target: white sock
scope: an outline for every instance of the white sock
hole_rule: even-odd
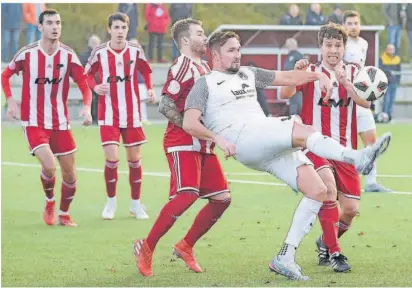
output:
[[[285,257],[285,261],[289,262],[294,261],[295,250],[299,246],[304,237],[311,229],[316,219],[318,213],[323,203],[309,198],[304,196],[295,211],[291,225],[288,234],[284,243],[293,246],[293,247],[287,247],[286,252],[283,256],[279,255],[277,256]],[[291,248],[295,248],[295,249],[290,249]]]
[[[116,204],[116,196],[112,197],[107,197],[107,203],[114,204]]]
[[[132,207],[135,207],[140,204],[140,199],[136,200],[132,199],[131,202]]]
[[[67,212],[64,212],[61,210],[60,209],[58,215],[61,216],[65,216],[69,215],[69,214],[68,210]]]
[[[49,197],[48,199],[46,195],[45,200],[46,198],[46,202],[51,202],[55,201],[55,197],[53,195],[53,197],[49,199]]]
[[[376,183],[377,183],[377,164],[375,161],[373,168],[370,173],[370,174],[365,176],[365,179],[366,185],[372,185]]]
[[[339,161],[346,162],[350,164],[354,165],[359,162],[362,154],[359,151],[347,148],[343,146],[333,139],[329,137],[323,135],[319,132],[315,132],[308,137],[306,141],[306,146],[308,150],[317,155],[323,158]]]

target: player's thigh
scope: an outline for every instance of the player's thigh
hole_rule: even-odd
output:
[[[358,214],[359,210],[359,204],[360,200],[356,198],[352,198],[348,197],[342,193],[338,192],[339,203],[340,209],[340,213],[346,216],[352,218],[354,217]]]
[[[365,146],[372,144],[376,142],[376,126],[374,118],[371,110],[357,105],[356,109],[357,117],[357,131],[359,134]]]
[[[137,145],[133,146],[125,147],[126,151],[127,160],[133,162],[139,161],[140,160],[142,156],[141,157],[141,152],[142,148],[141,145]]]
[[[28,143],[31,154],[37,157],[42,166],[42,170],[43,169],[47,176],[51,176],[55,174],[56,166],[55,158],[52,151],[50,146],[51,130],[47,130],[42,128],[36,127],[23,127],[23,132],[26,139]]]
[[[337,190],[339,194],[339,198],[345,197],[351,199],[360,200],[361,196],[361,189],[360,178],[357,172],[356,167],[347,163],[336,161],[332,161],[335,171],[335,177],[337,186]]]
[[[335,178],[332,165],[328,160],[323,158],[316,155],[311,152],[307,152],[306,155],[309,160],[313,163],[315,171],[316,171],[321,178],[327,189],[327,200],[331,201],[335,201],[337,198],[337,191]]]
[[[200,198],[210,198],[222,194],[229,193],[229,189],[226,177],[225,177],[223,169],[219,160],[217,156],[213,154],[203,154],[202,157],[201,170],[200,193]]]
[[[129,128],[121,128],[120,131],[122,136],[123,144],[126,149],[127,157],[128,161],[137,161],[141,159],[141,145],[147,142],[146,137],[142,128],[143,127],[131,127]]]
[[[120,134],[120,128],[111,126],[102,126],[104,125],[100,126],[100,133],[101,141],[105,155],[106,160],[115,162],[119,160],[118,152],[119,148]]]
[[[166,154],[171,174],[170,183],[169,199],[172,199],[177,194],[182,191],[189,192],[193,192],[199,195],[201,176],[201,163],[202,159],[200,152],[188,151],[177,151]]]
[[[289,118],[269,117],[256,123],[251,123],[245,126],[241,132],[236,142],[236,154],[235,158],[246,166],[259,166],[263,161],[267,161],[267,159],[282,155],[286,152],[292,150],[292,133],[294,118]]]
[[[295,121],[294,128],[293,126],[292,141],[292,146],[295,147],[306,147],[306,141],[308,137],[312,134],[316,132],[316,129],[312,126],[307,125],[300,123],[302,122]]]
[[[74,183],[76,180],[75,158],[75,152],[70,154],[58,156],[59,163],[62,175],[63,180],[67,183]]]
[[[56,157],[72,154],[77,150],[74,138],[71,131],[69,130],[55,130],[51,132],[50,143],[50,145],[51,149]]]

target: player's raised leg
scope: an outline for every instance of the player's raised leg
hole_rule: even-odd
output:
[[[131,199],[130,212],[138,219],[147,219],[149,218],[146,212],[146,207],[140,202],[142,179],[142,175],[141,152],[141,145],[139,144],[134,146],[127,146],[126,149],[127,158],[129,169],[129,180],[131,192]]]
[[[226,179],[222,168],[216,155],[211,155],[203,154],[200,190],[200,197],[209,199],[208,203],[203,207],[196,217],[191,227],[183,239],[177,243],[174,247],[173,253],[178,257],[182,259],[191,270],[198,273],[203,272],[197,261],[193,251],[193,247],[200,238],[211,229],[211,228],[220,218],[229,206],[231,202],[231,199]]]
[[[41,164],[42,168],[41,172],[40,177],[44,191],[46,196],[45,205],[43,216],[44,222],[48,225],[53,225],[56,219],[55,208],[55,199],[54,195],[55,179],[56,165],[55,158],[48,144],[46,144],[32,151],[38,159]]]
[[[295,255],[296,251],[304,237],[311,229],[315,221],[323,202],[326,198],[327,188],[312,166],[310,161],[305,157],[301,150],[273,160],[266,164],[265,170],[287,183],[290,187],[296,191],[301,191],[304,195],[294,213],[290,228],[284,243],[276,257],[273,258],[269,265],[270,270],[293,280],[309,280],[309,277],[302,275],[301,268],[295,263]]]
[[[376,143],[361,150],[355,150],[348,147],[345,147],[335,140],[329,137],[323,135],[312,126],[305,125],[295,121],[292,137],[293,137],[292,143],[293,147],[302,147],[306,148],[311,152],[323,158],[345,162],[356,166],[358,171],[358,172],[368,174],[373,166],[374,161],[385,152],[389,145],[391,138],[391,133],[385,133],[378,139]]]

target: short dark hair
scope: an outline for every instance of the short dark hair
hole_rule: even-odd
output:
[[[199,20],[194,19],[190,18],[186,18],[184,19],[178,20],[178,21],[174,23],[171,29],[171,34],[172,38],[178,47],[180,48],[180,39],[184,37],[188,37],[189,35],[190,26],[193,25],[198,25],[202,26],[202,22]]]
[[[208,45],[209,49],[214,50],[223,46],[229,39],[234,38],[236,38],[240,43],[240,38],[235,32],[231,31],[220,31],[216,32],[212,35],[211,36],[208,42]]]
[[[108,27],[111,28],[113,22],[118,20],[123,22],[127,24],[128,27],[129,25],[129,17],[125,14],[120,12],[117,12],[110,14],[108,18]]]
[[[321,26],[319,31],[318,34],[318,42],[319,46],[322,46],[324,38],[331,39],[336,39],[343,40],[344,45],[346,45],[347,40],[348,36],[346,31],[345,30],[341,25],[331,22],[328,23],[328,24]]]
[[[358,17],[360,20],[360,16],[359,12],[352,10],[348,10],[343,13],[343,24],[345,24],[347,18],[354,17]]]
[[[44,17],[47,16],[58,15],[59,13],[54,9],[47,9],[42,12],[41,12],[39,16],[38,21],[39,24],[43,24],[44,20]]]

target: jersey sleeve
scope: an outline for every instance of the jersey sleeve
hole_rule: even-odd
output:
[[[73,52],[71,55],[70,70],[70,76],[73,80],[78,86],[80,91],[81,91],[83,98],[83,103],[86,105],[90,106],[91,104],[92,97],[91,92],[87,83],[86,77],[83,66],[80,61],[77,55]]]
[[[272,83],[275,78],[275,71],[263,69],[255,67],[249,67],[250,70],[254,73],[255,77],[255,84],[256,88],[262,88],[262,89],[272,85]]]
[[[162,95],[168,96],[171,100],[176,101],[181,97],[184,97],[190,89],[190,85],[194,84],[193,72],[192,74],[190,59],[183,57],[179,57],[175,63],[171,67],[168,72],[167,79],[163,87],[162,91]]]
[[[14,56],[12,60],[8,65],[3,71],[1,75],[1,78],[2,88],[6,98],[7,99],[13,96],[12,95],[10,83],[10,78],[11,78],[13,74],[19,74],[19,72],[23,70],[25,55],[24,50],[26,50],[25,46]]]
[[[209,91],[207,83],[206,78],[204,75],[203,77],[199,78],[194,85],[188,95],[186,100],[185,107],[185,111],[191,109],[196,109],[201,111],[202,115],[204,115],[206,108],[207,101],[209,96]]]

